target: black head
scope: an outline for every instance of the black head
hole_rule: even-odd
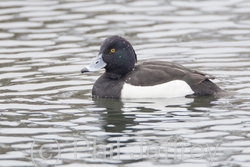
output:
[[[98,55],[94,61],[88,66],[82,69],[81,71],[82,73],[87,72],[99,70],[99,69],[104,68],[106,69],[106,74],[111,78],[116,79],[114,78],[119,78],[133,70],[137,61],[137,57],[135,52],[131,44],[125,39],[119,36],[115,35],[116,36],[111,36],[105,39],[102,44]]]
[[[100,48],[99,55],[102,55],[103,60],[107,65],[103,68],[105,68],[107,73],[110,73],[118,75],[124,75],[133,70],[137,61],[137,57],[135,52],[131,44],[125,39],[117,35],[113,36],[111,36],[105,39],[102,44]]]

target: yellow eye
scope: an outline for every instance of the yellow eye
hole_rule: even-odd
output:
[[[110,52],[113,53],[117,50],[114,49],[111,49]]]

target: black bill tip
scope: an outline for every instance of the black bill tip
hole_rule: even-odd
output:
[[[81,73],[89,72],[89,71],[85,66],[81,71]]]

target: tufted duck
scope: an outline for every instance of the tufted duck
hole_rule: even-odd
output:
[[[119,36],[115,35],[105,39],[100,48],[99,54],[91,64],[80,71],[83,73],[98,70],[105,67],[105,72],[95,83],[92,90],[93,97],[106,98],[157,98],[188,97],[192,97],[208,95],[213,95],[223,91],[215,84],[209,80],[215,78],[214,76],[187,68],[181,65],[175,63],[162,61],[147,61],[137,64],[137,56],[131,44],[125,39]]]

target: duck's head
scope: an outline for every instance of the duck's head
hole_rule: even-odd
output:
[[[131,44],[125,39],[117,35],[116,35],[108,37],[104,40],[100,48],[98,56],[97,56],[91,64],[81,70],[82,73],[87,72],[96,71],[102,68],[105,68],[107,73],[113,78],[119,78],[124,75],[133,70],[137,61],[137,57],[135,52]]]

